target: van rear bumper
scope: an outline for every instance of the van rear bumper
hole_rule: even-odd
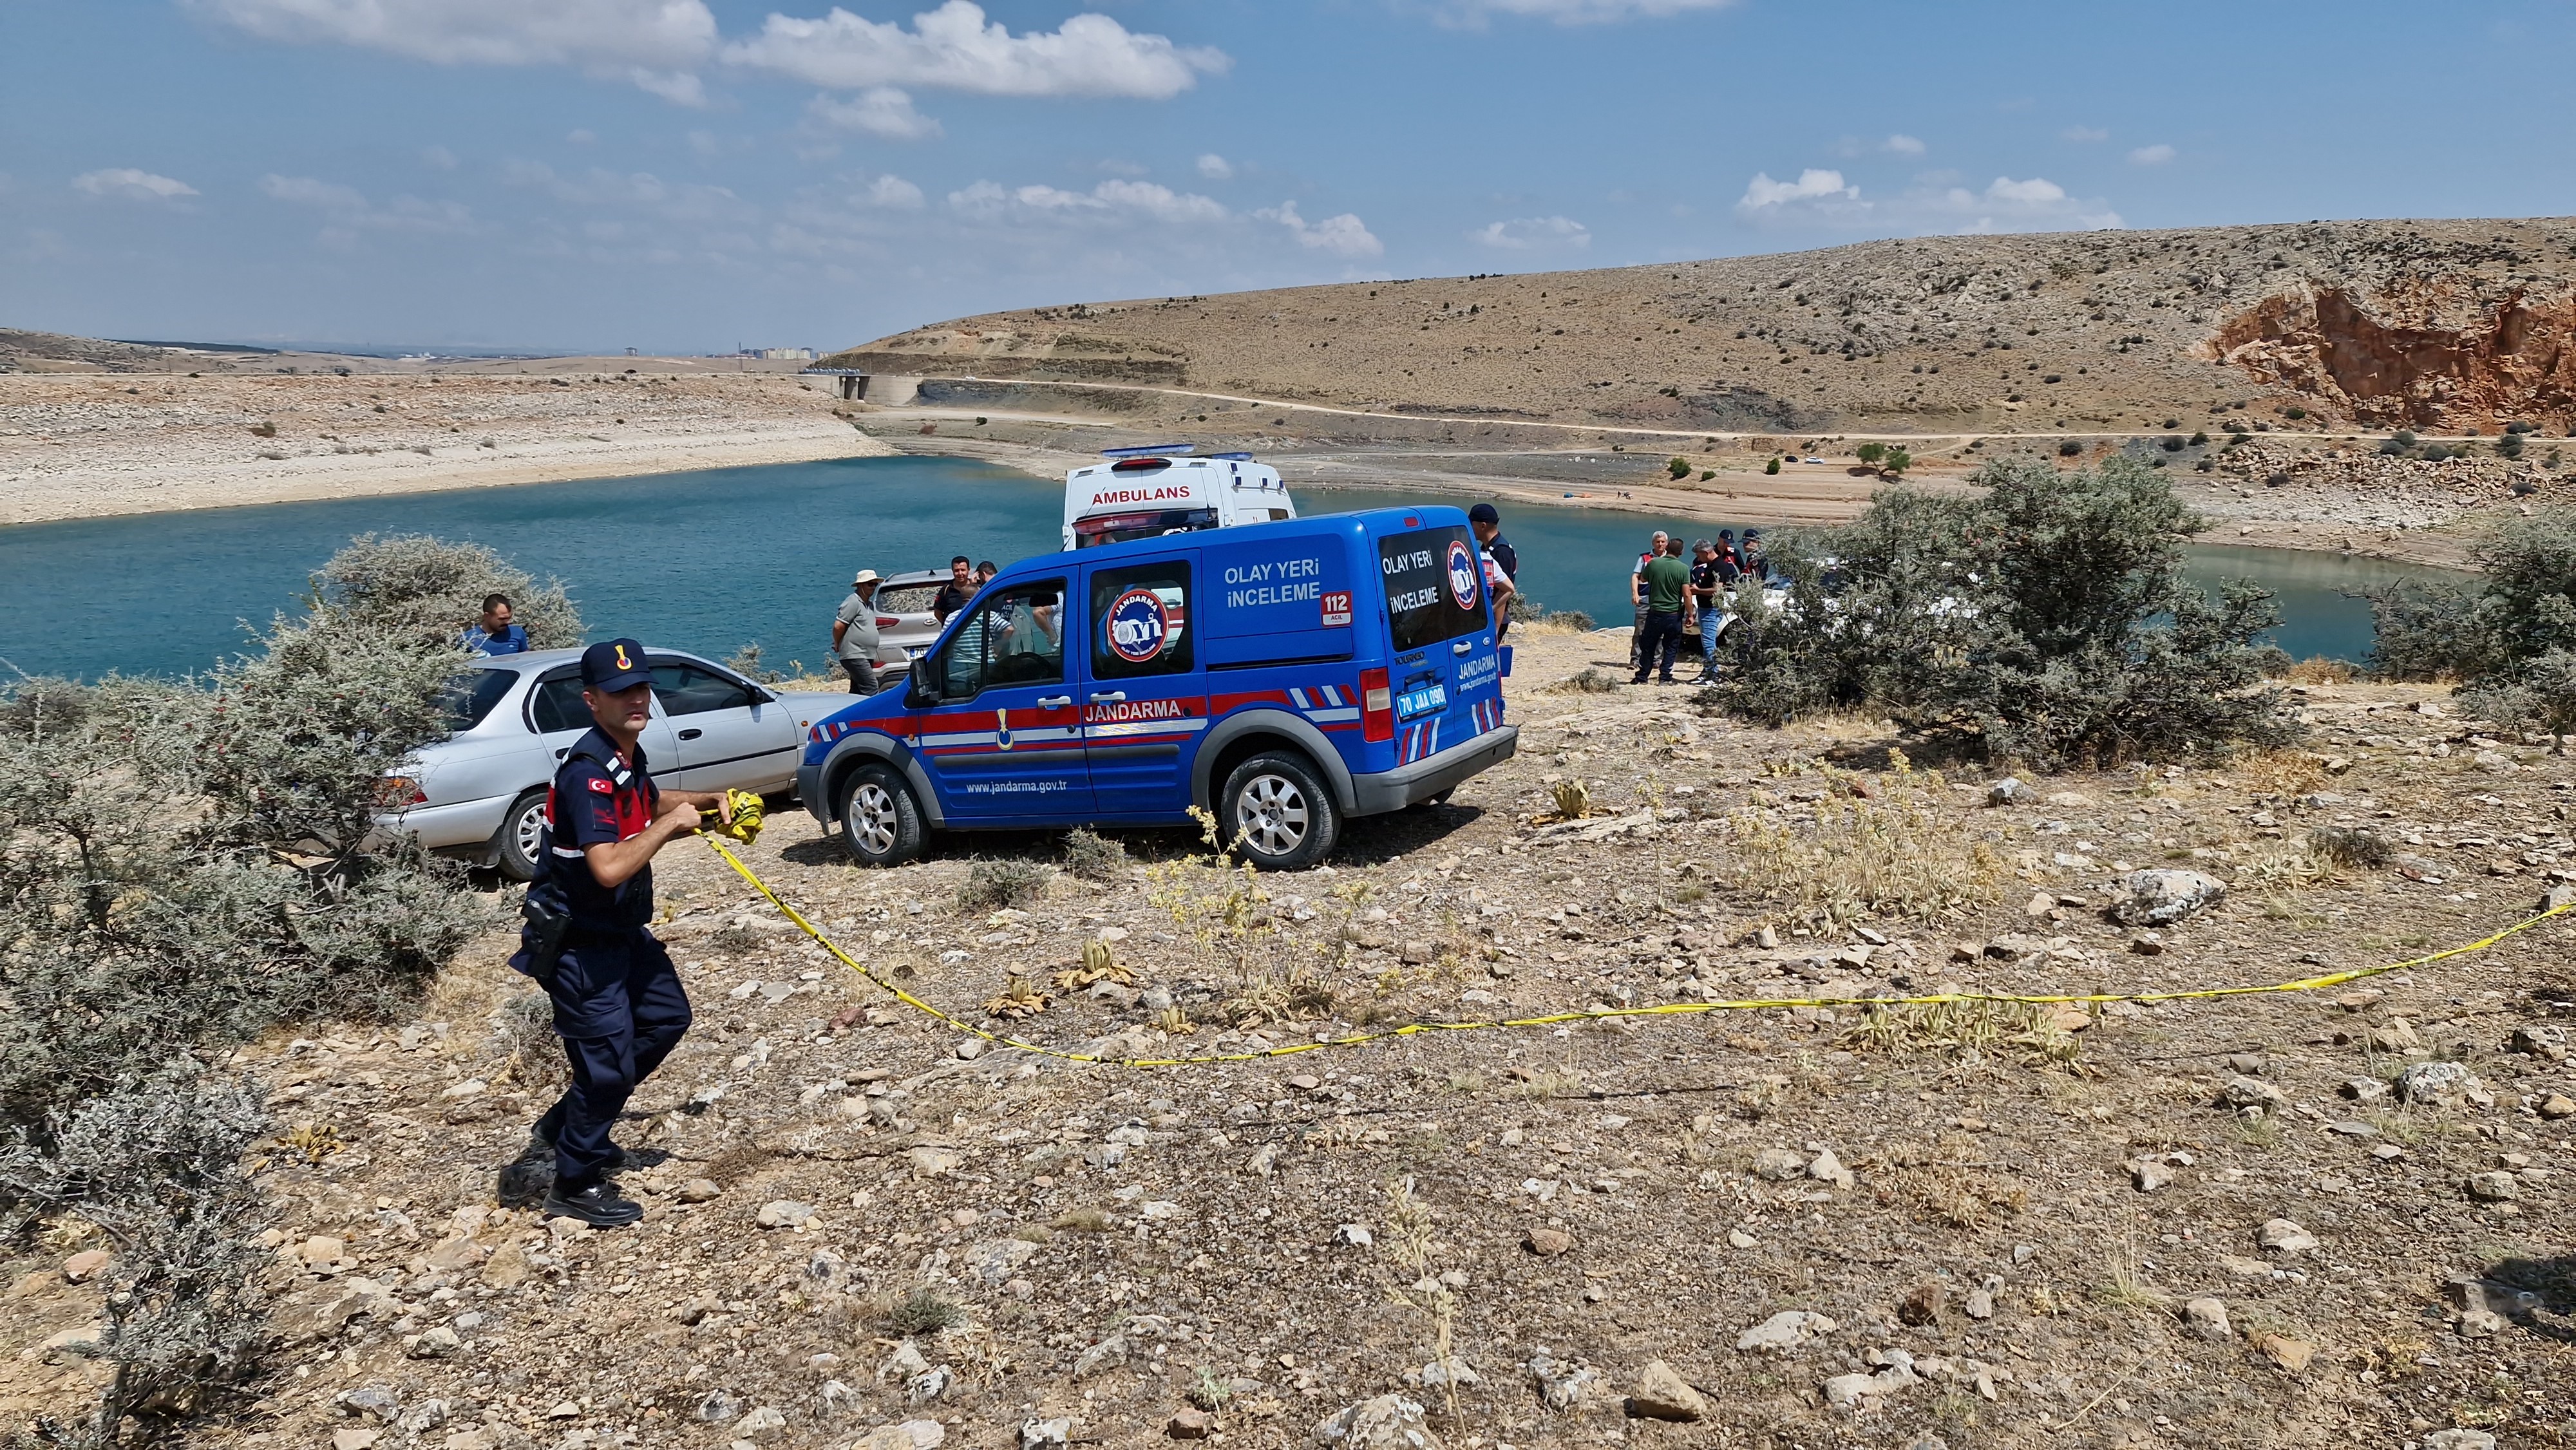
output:
[[[1365,816],[1396,811],[1430,798],[1512,757],[1516,752],[1518,726],[1507,724],[1406,766],[1385,772],[1352,775],[1352,816]]]

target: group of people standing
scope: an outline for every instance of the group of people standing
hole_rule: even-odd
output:
[[[875,601],[883,577],[871,569],[859,569],[854,576],[850,592],[837,611],[832,633],[832,653],[849,679],[852,695],[872,695],[882,688],[876,661],[881,646],[880,619]],[[999,571],[990,559],[977,564],[961,553],[950,560],[951,576],[932,599],[932,613],[941,624],[967,605]]]
[[[1661,684],[1675,684],[1674,667],[1684,637],[1697,633],[1704,670],[1696,683],[1711,683],[1717,676],[1717,648],[1728,598],[1746,576],[1767,582],[1769,572],[1757,529],[1746,529],[1739,544],[1733,529],[1723,529],[1714,540],[1701,538],[1685,547],[1681,539],[1662,530],[1655,531],[1632,571],[1631,590],[1637,618],[1632,638],[1633,683],[1644,684],[1653,673]]]

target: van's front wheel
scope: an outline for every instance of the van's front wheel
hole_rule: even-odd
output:
[[[1228,776],[1220,800],[1220,818],[1229,850],[1263,870],[1299,870],[1320,863],[1331,853],[1339,832],[1339,812],[1325,783],[1302,757],[1285,753],[1262,753],[1243,762]]]
[[[921,855],[926,844],[926,832],[919,807],[907,783],[890,768],[871,764],[855,772],[840,799],[837,814],[844,846],[860,864],[881,868],[901,865]]]

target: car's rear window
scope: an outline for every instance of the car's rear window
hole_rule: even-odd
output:
[[[469,731],[482,723],[508,694],[518,678],[518,671],[504,668],[483,668],[470,671],[452,681],[443,702],[452,732]]]
[[[1475,543],[1463,525],[1382,536],[1378,541],[1382,577],[1394,644],[1399,651],[1411,651],[1478,632],[1487,625],[1482,566]]]
[[[881,588],[875,597],[876,607],[881,614],[922,614],[931,612],[933,600],[943,585],[945,580],[920,584]]]

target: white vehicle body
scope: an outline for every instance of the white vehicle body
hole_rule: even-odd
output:
[[[376,818],[382,827],[408,834],[429,850],[462,856],[525,881],[533,873],[548,784],[564,754],[593,724],[581,693],[578,650],[564,649],[478,659],[457,683],[452,709],[453,736],[420,749],[387,788],[392,809]],[[651,648],[645,657],[655,685],[651,720],[640,741],[655,781],[674,788],[707,791],[742,789],[768,794],[790,791],[811,724],[852,703],[847,694],[776,692],[699,657]]]
[[[1110,461],[1073,470],[1067,476],[1062,548],[1071,551],[1102,544],[1190,531],[1287,520],[1297,517],[1296,507],[1276,469],[1253,461],[1247,452],[1188,457],[1189,445],[1159,445],[1104,452]]]

